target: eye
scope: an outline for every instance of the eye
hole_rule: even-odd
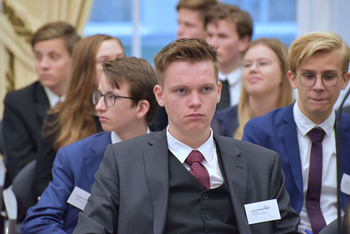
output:
[[[267,61],[259,61],[258,65],[261,66],[265,66],[269,64],[269,62]]]
[[[241,66],[243,67],[241,68],[250,68],[251,67],[253,63],[250,61],[243,61]]]
[[[115,101],[113,100],[117,98],[118,97],[112,94],[106,94],[105,97],[108,101]]]
[[[176,92],[180,94],[181,94],[185,93],[185,89],[183,88],[179,88],[181,89],[177,89]]]
[[[42,60],[42,56],[43,58],[42,54],[38,53],[35,54],[35,59],[39,61]]]
[[[203,90],[205,92],[209,92],[213,89],[210,87],[204,87]]]
[[[327,73],[322,75],[322,79],[327,81],[328,80],[332,80],[337,79],[338,75],[337,77],[337,74],[331,73]]]
[[[316,77],[315,74],[311,73],[302,73],[301,75],[304,79],[311,80],[312,80]]]
[[[57,53],[51,53],[50,56],[51,59],[54,60],[58,60],[59,56]]]

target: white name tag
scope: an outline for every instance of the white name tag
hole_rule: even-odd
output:
[[[349,195],[350,193],[350,176],[347,174],[343,174],[341,182],[341,192],[342,192]]]
[[[72,192],[67,201],[67,203],[68,203],[76,207],[81,210],[83,210],[85,206],[90,195],[91,194],[87,192],[80,188],[76,186],[75,186]]]
[[[248,224],[252,224],[270,221],[277,220],[281,219],[277,201],[276,199],[274,199],[270,200],[247,204],[244,205],[248,221]]]

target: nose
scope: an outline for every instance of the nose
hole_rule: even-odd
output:
[[[183,37],[184,30],[182,25],[180,24],[179,23],[177,30],[177,39],[178,39]]]
[[[101,112],[105,111],[107,107],[106,106],[104,101],[104,97],[101,97],[97,104],[96,103],[95,109],[97,112]]]
[[[211,45],[215,48],[217,49],[219,47],[219,43],[217,38],[215,37],[210,37],[209,39],[208,37],[207,43]]]
[[[39,66],[43,69],[48,68],[50,64],[49,59],[45,56],[39,61],[38,62]]]
[[[193,92],[190,94],[190,98],[189,103],[190,107],[196,108],[200,107],[201,103],[201,101],[200,94],[197,92]]]
[[[323,90],[325,88],[323,84],[322,78],[317,76],[315,82],[314,87],[313,85],[313,89],[314,89],[321,90],[319,89]]]

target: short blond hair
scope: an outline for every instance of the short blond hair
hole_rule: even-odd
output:
[[[343,74],[347,73],[349,67],[350,55],[350,50],[348,46],[341,38],[338,34],[332,32],[316,31],[315,32],[311,32],[301,36],[293,41],[289,49],[289,54],[290,70],[295,73],[297,69],[301,64],[306,62],[314,55],[320,53],[331,52],[335,50],[339,50],[342,61],[342,72]]]

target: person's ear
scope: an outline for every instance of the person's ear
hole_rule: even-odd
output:
[[[246,50],[250,41],[250,37],[247,35],[245,36],[239,40],[239,50],[241,53]]]
[[[291,86],[293,87],[291,88],[297,88],[296,81],[297,81],[296,74],[294,72],[290,71],[288,71],[287,74],[287,76]]]
[[[159,105],[159,106],[163,107],[165,106],[163,98],[163,88],[159,85],[155,85],[153,91],[157,101]]]
[[[147,114],[149,110],[150,106],[149,102],[146,100],[140,100],[137,105],[137,110],[136,115],[138,119],[140,119],[144,118]]]
[[[346,73],[346,75],[345,73],[343,77],[343,81],[342,90],[344,90],[346,88],[349,82],[350,77],[350,73]]]
[[[217,103],[219,103],[221,99],[221,92],[222,88],[222,84],[219,80],[218,85],[218,90]]]

